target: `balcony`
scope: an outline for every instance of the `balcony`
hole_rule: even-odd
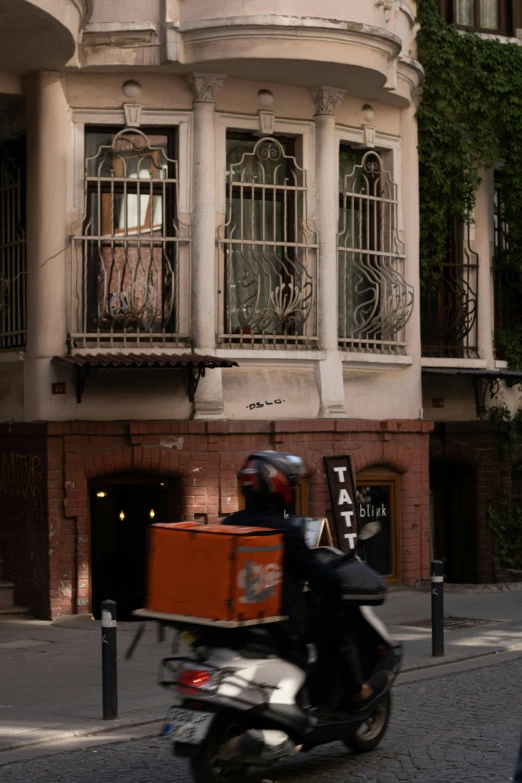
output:
[[[402,106],[410,102],[412,89],[417,85],[421,70],[412,58],[415,54],[414,41],[415,5],[402,0],[377,0],[362,3],[358,0],[325,0],[319,8],[313,0],[265,0],[235,0],[219,3],[207,0],[181,0],[179,18],[171,23],[167,38],[168,59],[184,66],[225,73],[232,77],[257,80],[262,70],[264,80],[305,86],[326,84],[344,89],[348,83],[361,95],[380,97],[393,95]]]
[[[80,28],[88,18],[91,10],[92,0],[2,0],[2,23],[0,29],[0,71],[23,73],[46,69],[52,70],[62,68],[74,54]]]

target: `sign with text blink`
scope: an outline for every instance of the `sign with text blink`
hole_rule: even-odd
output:
[[[324,458],[325,466],[331,501],[334,526],[333,534],[334,538],[334,545],[346,553],[354,552],[357,544],[358,523],[356,489],[351,459],[349,456],[329,456]]]

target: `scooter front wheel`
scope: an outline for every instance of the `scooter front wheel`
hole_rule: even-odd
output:
[[[243,783],[247,772],[247,766],[223,761],[219,759],[219,751],[227,741],[240,734],[242,730],[238,727],[232,726],[224,727],[218,723],[207,737],[198,755],[190,760],[191,770],[195,783]]]
[[[381,741],[385,734],[389,722],[391,710],[391,695],[389,691],[377,705],[375,711],[372,716],[361,724],[356,734],[347,737],[344,741],[345,745],[351,749],[354,753],[364,753],[372,751]]]

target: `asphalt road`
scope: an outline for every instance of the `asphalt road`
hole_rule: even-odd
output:
[[[487,783],[507,783],[512,779],[522,725],[522,657],[513,661],[397,686],[394,692],[394,712],[388,733],[378,749],[366,756],[353,756],[339,744],[333,744],[252,777],[248,783],[264,779],[280,783],[348,783],[358,781],[366,783]],[[47,755],[6,764],[0,757],[0,778],[3,783],[130,783],[189,783],[190,779],[186,763],[173,757],[168,741],[150,737],[66,752],[46,750]]]

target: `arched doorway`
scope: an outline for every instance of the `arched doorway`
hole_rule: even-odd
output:
[[[456,460],[443,459],[432,462],[430,467],[432,530],[432,556],[443,561],[447,581],[458,583],[475,583],[477,579],[477,492],[476,469],[473,465]]]
[[[179,521],[179,488],[176,481],[161,476],[132,474],[93,480],[90,484],[90,563],[91,613],[99,619],[101,601],[111,599],[117,601],[117,613],[120,620],[132,620],[132,611],[144,605],[146,586],[147,530],[152,523]]]

